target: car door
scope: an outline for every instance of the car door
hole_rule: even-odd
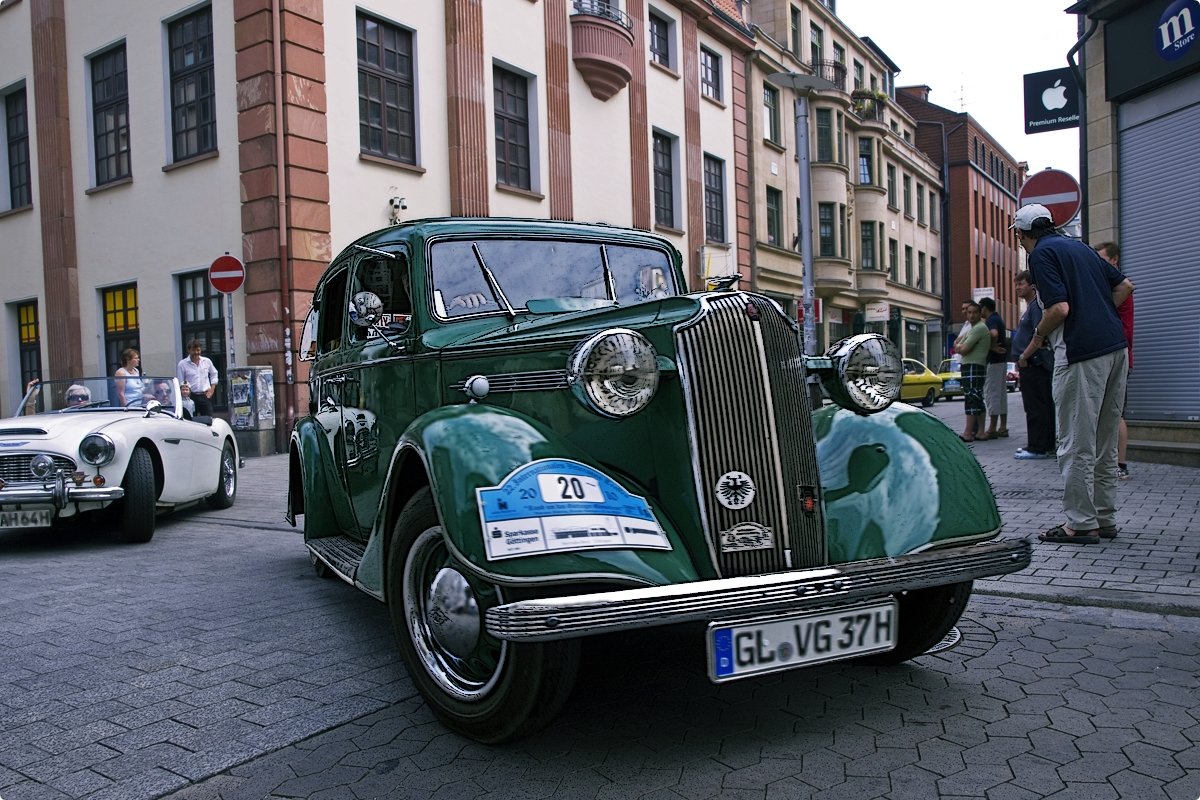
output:
[[[413,350],[415,343],[408,258],[405,249],[391,251],[364,251],[355,260],[350,273],[350,301],[353,305],[365,291],[379,299],[380,317],[372,324],[352,319],[347,338],[348,358],[342,410],[346,432],[347,456],[343,463],[348,496],[361,536],[368,536],[374,523],[392,454],[400,436],[414,417]]]

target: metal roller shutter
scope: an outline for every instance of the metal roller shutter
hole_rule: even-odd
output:
[[[1194,168],[1200,161],[1200,104],[1193,105],[1141,123],[1121,132],[1119,170],[1121,263],[1136,287],[1135,368],[1129,379],[1128,419],[1200,421],[1200,314],[1195,306],[1200,295],[1200,181]]]

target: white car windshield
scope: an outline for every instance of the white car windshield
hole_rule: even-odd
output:
[[[534,310],[529,301],[563,301],[557,305],[564,310],[619,304],[623,306],[680,294],[665,250],[601,242],[536,239],[507,240],[482,238],[470,240],[447,240],[432,244],[429,267],[435,314],[443,320],[474,314],[506,312],[505,299],[514,311]]]
[[[187,405],[181,396],[179,385],[175,377],[141,375],[121,377],[95,377],[48,380],[31,383],[16,412],[16,416],[51,413],[74,413],[98,411],[127,410],[145,411],[150,401],[157,401],[165,413],[181,416],[179,409]]]

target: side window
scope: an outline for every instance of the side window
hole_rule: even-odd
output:
[[[411,295],[408,285],[407,259],[398,252],[395,258],[367,255],[358,261],[354,269],[349,294],[352,302],[356,294],[363,291],[372,293],[380,298],[382,315],[378,324],[383,327],[398,331],[398,326],[410,322],[412,311]],[[349,332],[352,341],[361,342],[379,335],[376,330],[352,324]]]
[[[318,328],[319,352],[323,354],[333,352],[341,347],[343,331],[348,304],[346,292],[348,273],[345,269],[327,280],[321,297]]]

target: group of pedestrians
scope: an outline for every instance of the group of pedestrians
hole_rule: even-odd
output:
[[[997,312],[994,299],[989,297],[976,302],[963,302],[963,312],[966,320],[955,343],[955,350],[961,357],[960,373],[964,396],[966,423],[964,432],[959,436],[965,442],[982,441],[1008,437],[1007,416],[1007,374],[1008,352],[1007,331],[1002,318]]]
[[[1128,371],[1132,363],[1133,285],[1118,268],[1119,250],[1113,242],[1095,248],[1060,235],[1047,208],[1035,203],[1018,209],[1011,227],[1028,256],[1029,269],[1016,276],[1016,291],[1029,305],[1013,337],[1029,431],[1029,444],[1017,452],[1016,458],[1049,457],[1052,444],[1064,485],[1063,521],[1038,534],[1042,541],[1054,543],[1091,544],[1117,536],[1116,489],[1119,478],[1129,476],[1123,450],[1119,453]]]

